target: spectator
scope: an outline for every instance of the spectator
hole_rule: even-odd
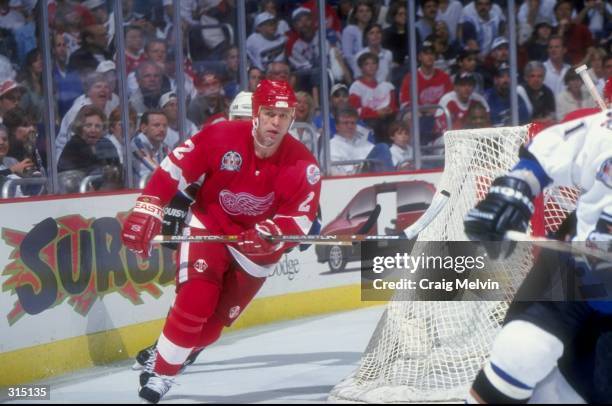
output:
[[[538,22],[546,21],[553,16],[556,0],[527,0],[520,6],[517,17],[517,21],[519,30],[518,43],[522,44],[527,41],[528,38],[533,37],[533,33],[537,30],[537,26]],[[531,60],[535,59],[530,57]]]
[[[412,167],[414,159],[414,152],[411,145],[410,125],[402,121],[394,121],[389,127],[389,138],[392,143],[390,150],[393,166],[398,169],[407,169]]]
[[[524,84],[519,86],[517,91],[527,103],[527,109],[530,116],[530,121],[546,123],[554,123],[556,115],[555,99],[553,93],[544,83],[544,79],[546,70],[543,64],[538,61],[531,61],[526,65],[524,75]]]
[[[367,0],[357,0],[353,8],[353,12],[349,18],[349,24],[342,30],[342,52],[347,63],[350,66],[355,58],[355,56],[363,47],[363,33],[366,27],[373,22],[374,14],[374,8],[371,2]]]
[[[365,160],[374,160],[373,171],[377,171],[382,170],[386,171],[393,170],[393,165],[388,145],[382,143],[375,145],[367,140],[365,135],[357,131],[357,123],[359,116],[358,112],[352,107],[345,107],[338,110],[337,115],[337,132],[330,142],[330,150],[331,162],[350,161],[359,160],[365,161],[360,164],[332,165],[331,171],[332,175],[348,175],[357,173],[364,164],[366,164]]]
[[[165,113],[160,110],[148,110],[141,116],[140,131],[131,141],[131,150],[135,158],[133,161],[133,169],[136,185],[140,185],[141,180],[148,178],[153,171],[158,167],[171,150],[164,142],[167,135],[168,122]]]
[[[457,30],[463,11],[463,6],[459,0],[438,0],[438,12],[436,18],[437,21],[444,22],[448,30],[449,36],[449,43],[454,43],[457,39]]]
[[[106,126],[106,117],[103,111],[94,105],[85,105],[79,112],[72,126],[73,135],[66,145],[58,161],[58,172],[75,171],[80,171],[82,177],[98,174],[103,176],[103,181],[94,182],[97,190],[104,185],[104,189],[120,187],[122,176],[122,170],[119,157],[115,148],[111,141],[104,137]],[[75,192],[79,189],[66,187],[66,192]]]
[[[76,50],[80,48],[81,44],[84,27],[96,23],[89,10],[81,5],[70,2],[63,1],[63,2],[49,4],[51,25],[56,31],[65,33],[66,43],[68,51],[69,58]],[[53,15],[50,8],[55,5],[58,11]]]
[[[336,113],[339,109],[349,107],[349,95],[347,86],[341,83],[337,83],[330,89],[330,112],[329,121],[330,129],[329,127],[330,139],[336,134],[336,121],[335,117]],[[374,143],[375,141],[373,133],[360,118],[357,123],[357,131],[365,136],[370,142]],[[313,120],[314,125],[315,125],[321,134],[323,130],[323,117],[321,111]]]
[[[8,155],[10,143],[7,129],[4,125],[0,124],[0,187],[4,184],[7,179],[23,177],[26,177],[34,166],[34,164],[31,159],[27,158],[20,161],[15,158]]]
[[[240,90],[239,79],[239,51],[237,46],[231,46],[224,52],[224,74],[222,78],[224,93],[228,99],[233,99],[237,95]]]
[[[503,35],[505,30],[505,19],[503,14],[499,15],[491,12],[492,4],[492,0],[476,0],[473,2],[476,12],[475,14],[465,12],[460,21],[460,35],[461,41],[464,46],[467,44],[468,40],[472,39],[476,41],[480,50],[480,58],[484,59],[485,56],[490,52],[493,41],[496,37]]]
[[[548,43],[553,31],[552,25],[546,20],[544,20],[536,24],[530,38],[525,45],[528,61],[532,60],[544,62],[547,58]]]
[[[466,114],[462,128],[465,129],[471,129],[486,128],[491,127],[491,123],[489,113],[484,105],[478,102],[476,102],[471,104]]]
[[[318,66],[320,52],[319,45],[319,36],[314,23],[312,14],[310,10],[301,6],[292,12],[292,29],[288,35],[285,52],[292,68],[297,77],[297,84],[293,87],[297,90],[302,90],[310,92],[318,84],[319,77],[313,69]]]
[[[388,49],[392,52],[394,66],[400,67],[404,65],[408,51],[408,34],[406,30],[407,13],[406,8],[406,3],[402,1],[396,1],[391,3],[387,16],[387,21],[390,25],[383,30],[383,35],[382,44],[383,48]]]
[[[612,18],[612,3],[600,0],[586,0],[582,9],[574,19],[574,23],[582,23],[586,18],[588,21],[588,28],[595,39],[605,39],[609,34],[611,26],[610,21]]]
[[[437,104],[442,96],[446,93],[452,90],[452,83],[448,74],[441,70],[434,67],[435,57],[435,52],[433,45],[429,40],[422,43],[418,57],[419,65],[417,78],[418,96],[418,105],[433,105]],[[409,72],[403,79],[400,94],[400,105],[402,109],[408,108],[411,103],[411,93],[410,89],[411,85],[411,76]]]
[[[266,73],[266,78],[270,80],[281,80],[289,82],[291,86],[295,89],[296,85],[296,79],[295,75],[292,75],[289,66],[286,62],[282,61],[277,61],[269,64]]]
[[[509,126],[513,125],[511,112],[510,89],[510,66],[507,64],[502,64],[497,69],[493,79],[494,87],[486,90],[485,99],[490,108],[491,123],[495,127]],[[528,123],[529,115],[524,97],[518,94],[518,117],[520,125]]]
[[[81,46],[69,56],[68,71],[78,72],[82,79],[89,73],[95,71],[99,63],[104,60],[111,60],[112,56],[107,50],[107,32],[104,26],[100,24],[95,24],[84,27],[81,33]]]
[[[54,64],[53,69],[54,91],[56,92],[57,108],[57,121],[60,122],[62,117],[67,113],[76,98],[83,93],[83,88],[79,76],[73,72],[67,72],[68,51],[66,41],[63,33],[59,32],[52,33],[53,40],[52,55]]]
[[[450,114],[452,129],[460,129],[464,128],[465,122],[465,118],[470,107],[475,103],[479,103],[486,107],[487,113],[489,112],[489,107],[485,99],[480,95],[474,91],[476,84],[476,80],[472,74],[465,73],[454,78],[454,90],[444,95],[441,99],[439,104],[445,108]],[[448,129],[442,109],[436,111],[436,123],[439,134]]]
[[[493,77],[501,64],[509,64],[509,41],[504,37],[496,37],[492,44],[491,51],[483,63],[483,69],[485,73],[484,80],[485,88],[489,89],[491,86],[493,81]]]
[[[107,82],[112,93],[116,95],[117,75],[117,71],[115,63],[112,61],[101,61],[96,70],[96,72],[102,74],[105,78]]]
[[[591,33],[585,25],[572,22],[573,0],[558,0],[554,8],[554,13],[558,24],[556,27],[556,34],[562,37],[567,50],[568,62],[572,65],[576,65],[585,58],[587,48],[595,44]]]
[[[164,88],[162,79],[163,75],[163,71],[157,64],[150,61],[145,61],[139,65],[136,71],[136,78],[138,85],[137,91],[130,96],[129,101],[131,106],[136,111],[138,115],[142,115],[147,109],[157,109],[159,106],[159,101],[162,94],[170,90],[169,88]]]
[[[435,22],[434,29],[434,33],[428,40],[433,43],[435,52],[437,57],[434,66],[439,69],[446,71],[449,71],[450,66],[458,55],[461,49],[458,42],[450,39],[449,32],[445,22],[441,20]]]
[[[418,106],[434,105],[438,105],[443,95],[453,90],[453,86],[449,75],[443,71],[434,67],[435,59],[435,53],[433,45],[430,41],[424,41],[418,56],[420,66],[417,71],[417,86]],[[423,145],[428,143],[434,138],[434,118],[435,108],[420,109],[419,126],[421,133],[421,138]],[[400,105],[402,110],[410,109],[411,101],[411,74],[407,73],[403,79],[400,94]]]
[[[438,0],[421,0],[420,3],[421,4],[422,16],[417,20],[415,25],[417,31],[420,38],[426,38],[431,35],[434,31],[434,26],[438,12],[439,8]]]
[[[280,35],[276,33],[278,21],[275,16],[267,12],[262,12],[257,15],[255,19],[255,32],[248,37],[246,43],[246,47],[247,55],[251,63],[259,69],[265,71],[268,65],[274,61],[283,61],[285,58],[285,45],[287,38],[285,35]]]
[[[564,62],[566,50],[564,46],[562,37],[553,34],[549,40],[547,52],[548,52],[548,59],[543,63],[546,70],[544,81],[544,84],[552,91],[554,95],[558,95],[565,90],[564,80],[565,74],[570,68],[570,66]]]
[[[112,93],[109,85],[104,75],[98,72],[94,72],[87,75],[84,85],[86,93],[78,97],[64,117],[61,122],[60,129],[56,137],[55,143],[56,151],[56,157],[60,156],[63,149],[71,136],[70,129],[78,113],[84,105],[92,104],[102,110],[105,114],[109,114],[113,109],[119,105],[119,101],[118,96]]]
[[[144,34],[142,28],[139,26],[128,26],[124,28],[125,36],[125,49],[126,69],[127,75],[136,69],[138,65],[146,59],[143,48],[144,46]]]
[[[45,98],[43,90],[43,83],[42,79],[43,65],[42,57],[40,49],[36,48],[27,53],[26,61],[18,76],[25,91],[24,91],[20,101],[20,105],[25,111],[29,111],[37,124],[43,122],[43,110],[45,107]]]
[[[296,92],[297,105],[296,105],[294,122],[289,131],[292,136],[301,142],[317,157],[317,150],[318,134],[312,120],[314,115],[315,105],[313,98],[309,93],[302,91]],[[298,128],[294,127],[296,122],[302,125]]]
[[[187,111],[187,116],[199,129],[212,117],[218,117],[219,113],[225,112],[227,106],[225,102],[219,77],[216,73],[208,71],[203,73],[197,78],[196,82],[197,96],[190,101]]]
[[[30,114],[18,107],[8,110],[4,118],[4,124],[8,130],[9,144],[8,155],[16,159],[20,162],[29,159],[33,164],[30,171],[30,175],[40,175],[46,173],[45,164],[41,151],[44,151],[44,146],[37,145],[39,140],[34,121]]]
[[[264,72],[259,69],[255,67],[250,67],[248,71],[248,91],[253,93],[255,89],[259,83],[264,77]]]
[[[480,73],[476,71],[478,63],[477,52],[474,52],[467,49],[463,49],[459,54],[457,58],[457,63],[456,72],[452,78],[453,80],[458,77],[464,75],[471,75],[475,79],[476,83],[475,89],[473,90],[479,94],[483,94],[484,90],[484,81],[483,77]]]
[[[167,73],[167,61],[169,60],[167,50],[167,45],[163,40],[157,39],[151,39],[146,44],[144,50],[144,59],[157,65],[161,69],[162,75],[162,88],[165,92],[175,88],[174,82]],[[132,96],[138,89],[137,73],[135,69],[133,72],[129,73],[127,77],[128,85],[128,95]],[[185,70],[185,85],[187,90],[190,82],[190,78],[187,67]],[[170,60],[171,72],[174,72],[174,65],[176,62],[172,57]],[[144,62],[143,60],[138,66]]]
[[[260,12],[268,12],[276,18],[278,22],[276,34],[280,35],[286,35],[290,28],[288,23],[283,19],[279,16],[277,4],[277,0],[264,0],[259,3]]]
[[[109,20],[109,13],[108,13],[105,0],[87,0],[83,2],[83,6],[87,7],[90,11],[97,24],[103,24],[107,28],[111,23]]]
[[[26,23],[25,16],[20,12],[11,7],[8,0],[0,0],[0,28],[7,30],[14,30],[19,28]]]
[[[386,130],[389,120],[393,120],[398,110],[396,96],[393,85],[389,82],[377,82],[375,76],[378,69],[378,56],[372,53],[364,53],[358,59],[357,63],[362,72],[362,76],[355,81],[349,88],[349,103],[359,111],[359,116],[366,122],[369,127],[373,128],[375,138],[378,142],[385,141],[386,135]]]
[[[390,81],[391,77],[391,66],[393,58],[391,51],[382,47],[382,27],[378,24],[372,24],[364,29],[364,43],[367,45],[355,55],[355,62],[352,67],[353,72],[355,77],[359,78],[362,74],[360,69],[356,62],[361,55],[367,52],[377,55],[379,60],[379,65],[376,74],[376,80],[379,82]]]
[[[19,84],[12,79],[5,79],[0,85],[0,121],[1,123],[6,113],[10,110],[18,106],[19,102],[20,101],[25,90],[22,85]]]
[[[600,47],[590,47],[587,51],[586,56],[584,60],[580,65],[585,64],[591,69],[593,74],[595,77],[595,84],[600,94],[603,94],[603,91],[606,79],[607,79],[604,67],[604,61],[607,55],[605,50]]]
[[[115,148],[121,164],[123,166],[124,158],[124,148],[126,144],[123,134],[121,115],[121,109],[118,107],[113,109],[109,117],[108,133],[104,136],[112,143]],[[130,140],[134,133],[136,125],[137,116],[135,111],[130,107],[128,110],[129,127],[127,132]]]
[[[167,135],[165,141],[166,145],[171,149],[175,148],[180,143],[181,139],[179,131],[178,102],[177,96],[173,91],[163,94],[160,100],[160,107],[167,117],[168,125]],[[186,137],[190,137],[198,132],[198,127],[190,120],[186,118]]]
[[[565,90],[556,95],[556,117],[557,121],[560,121],[569,113],[582,108],[597,107],[597,105],[588,91],[583,85],[582,79],[580,77],[572,68],[566,71],[563,79],[565,86]]]

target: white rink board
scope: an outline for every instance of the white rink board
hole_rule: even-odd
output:
[[[57,305],[46,308],[37,314],[26,314],[9,324],[9,315],[18,301],[15,290],[7,285],[10,277],[7,272],[9,265],[15,263],[15,258],[11,258],[11,254],[20,251],[8,243],[7,232],[13,230],[33,237],[31,232],[35,225],[45,221],[57,220],[67,216],[73,219],[80,216],[85,220],[107,218],[112,224],[118,212],[125,212],[131,209],[137,194],[106,195],[83,197],[76,196],[51,198],[40,201],[23,201],[0,204],[0,228],[3,237],[0,241],[0,329],[0,353],[12,351],[69,338],[164,318],[174,296],[174,286],[172,282],[163,287],[155,286],[163,293],[158,299],[145,291],[140,293],[141,303],[135,304],[117,291],[107,291],[101,296],[96,297],[90,309],[84,314],[78,313],[67,297]],[[341,286],[359,284],[359,272],[358,263],[349,264],[348,271],[332,274],[326,264],[318,264],[312,245],[306,252],[293,251],[283,257],[282,264],[268,279],[258,297],[269,297]],[[366,187],[384,182],[393,182],[409,180],[422,180],[435,184],[441,174],[437,172],[415,174],[402,174],[386,176],[373,176],[324,180],[321,199],[323,226],[335,217],[358,191]],[[22,271],[31,276],[32,272],[26,267]],[[42,255],[39,259],[44,263],[48,258]],[[122,257],[125,266],[125,253]],[[78,258],[71,265],[77,264]]]

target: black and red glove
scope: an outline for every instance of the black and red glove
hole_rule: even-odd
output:
[[[237,243],[238,249],[250,259],[255,262],[261,264],[270,264],[278,261],[284,252],[283,248],[284,243],[270,240],[269,237],[282,235],[281,229],[271,220],[269,219],[256,224],[252,229],[246,230],[240,234],[240,239]]]
[[[164,214],[160,199],[154,196],[141,195],[137,200],[135,207],[125,220],[121,235],[124,245],[129,249],[145,258],[150,255],[151,246],[150,242],[154,236],[160,233]]]

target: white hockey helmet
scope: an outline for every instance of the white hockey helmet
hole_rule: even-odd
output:
[[[232,121],[237,119],[237,117],[244,117],[252,120],[252,92],[241,91],[236,95],[231,104],[229,110],[229,120]]]

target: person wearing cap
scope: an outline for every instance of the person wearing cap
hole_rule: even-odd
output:
[[[439,108],[436,112],[436,125],[437,133],[441,134],[445,131],[451,129],[463,129],[463,121],[471,105],[478,102],[484,106],[489,113],[489,106],[485,99],[479,94],[474,91],[476,84],[476,80],[474,76],[469,73],[464,73],[454,78],[454,90],[444,95],[440,100],[439,104],[446,109],[450,115],[451,121],[451,128],[447,128],[447,125],[444,112]]]
[[[510,66],[504,62],[496,70],[493,80],[494,84],[492,88],[488,88],[485,93],[485,98],[490,108],[490,112],[491,124],[495,127],[512,126],[511,104],[510,97]],[[522,95],[518,95],[518,111],[519,125],[527,124],[529,119],[526,103]]]
[[[287,36],[288,37],[285,50],[289,63],[294,71],[306,71],[318,66],[320,52],[319,45],[319,36],[314,23],[313,16],[310,10],[306,8],[300,7],[293,11],[292,16],[292,29]],[[316,86],[316,82],[312,80],[307,80],[306,86],[299,86],[303,88]]]
[[[544,80],[544,84],[550,88],[555,96],[557,96],[565,90],[564,78],[566,73],[571,68],[569,64],[565,63],[564,59],[566,54],[566,50],[562,36],[554,35],[550,37],[547,50],[548,58],[544,63],[544,65],[546,72]]]
[[[482,69],[484,72],[484,83],[486,88],[490,88],[493,81],[492,79],[500,65],[505,63],[509,65],[509,41],[504,37],[496,37],[492,43],[491,52],[486,57],[482,64]]]
[[[267,12],[274,16],[278,20],[277,29],[277,34],[282,35],[286,35],[290,28],[289,24],[284,19],[279,17],[277,5],[277,0],[264,0],[259,3],[260,12]]]
[[[344,107],[349,106],[349,96],[348,87],[342,83],[337,83],[330,89],[330,109],[329,124],[330,140],[336,133],[336,114],[339,109]],[[363,120],[359,119],[357,122],[357,131],[365,136],[369,142],[374,143],[375,141],[374,135],[371,129],[367,127]],[[313,123],[321,134],[323,131],[323,116],[321,111],[313,118]]]
[[[0,83],[0,123],[6,112],[18,106],[24,91],[24,88],[13,79],[7,79]]]
[[[268,12],[261,12],[255,17],[254,24],[255,31],[247,38],[246,45],[247,56],[251,64],[263,71],[265,71],[268,65],[273,61],[281,61],[285,59],[285,45],[287,38],[285,35],[281,35],[277,33],[277,20],[275,16]]]
[[[569,69],[565,74],[563,80],[566,88],[559,94],[555,94],[556,104],[556,117],[558,121],[563,120],[565,116],[569,113],[580,109],[587,108],[597,107],[596,102],[585,87],[581,78],[573,69]]]
[[[436,55],[435,50],[431,41],[423,41],[418,57],[419,59],[419,67],[417,73],[418,103],[420,106],[438,104],[443,95],[453,90],[453,84],[449,75],[442,70],[435,67]],[[402,80],[402,86],[400,90],[400,106],[402,110],[409,109],[411,102],[411,94],[410,90],[412,82],[410,73],[407,73]],[[426,128],[424,121],[429,121],[433,114],[433,111],[421,111],[423,115],[420,122],[421,128]],[[431,129],[433,122],[426,126]]]

